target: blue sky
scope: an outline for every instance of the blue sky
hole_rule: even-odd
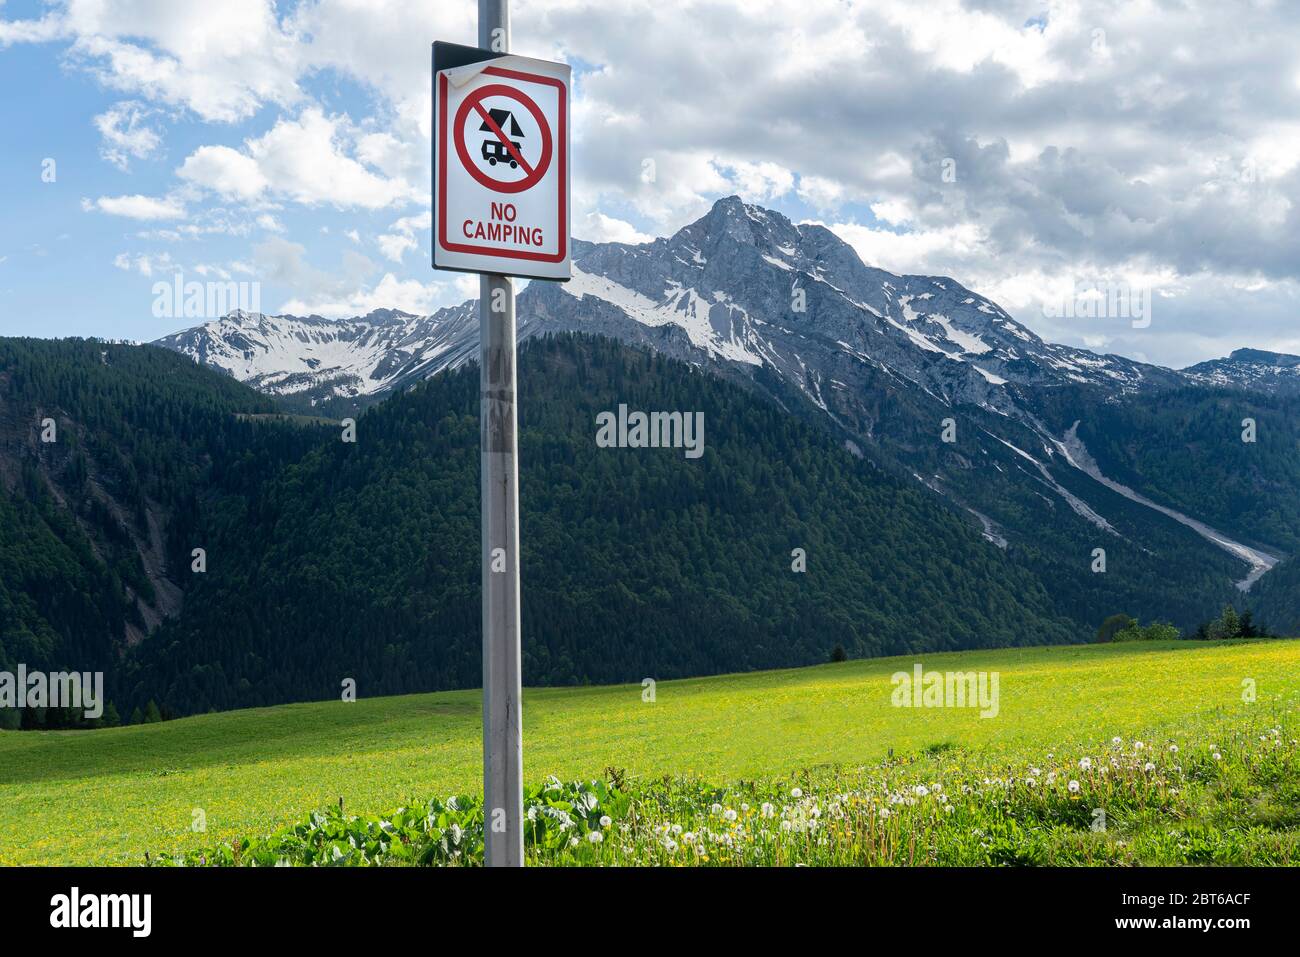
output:
[[[202,275],[195,270],[220,268],[236,280],[259,278],[263,305],[269,310],[293,298],[294,286],[230,270],[231,263],[252,263],[251,249],[270,238],[296,237],[321,262],[338,261],[357,246],[345,234],[350,230],[368,234],[383,232],[395,218],[391,209],[338,209],[328,205],[282,204],[257,212],[218,202],[196,205],[191,216],[153,221],[83,210],[83,200],[106,196],[166,194],[179,161],[213,139],[210,126],[183,110],[166,108],[149,123],[165,129],[165,145],[123,169],[102,156],[103,139],[94,121],[125,99],[84,71],[71,66],[57,46],[17,44],[0,52],[0,117],[8,130],[20,131],[0,154],[0,198],[9,227],[0,243],[0,334],[153,339],[190,323],[153,315],[153,283],[182,274],[189,280],[219,277],[215,271]],[[328,111],[364,116],[377,108],[374,98],[354,81],[325,72],[303,83],[308,96]],[[273,112],[262,111],[240,123],[222,125],[222,142],[237,142],[266,134],[277,118]],[[205,230],[200,238],[184,243],[159,235],[183,224]],[[421,256],[406,256],[411,276],[427,272],[427,239],[421,236]],[[6,16],[39,13],[39,3],[10,3],[1,10]],[[54,159],[54,182],[46,182],[46,160]],[[126,270],[115,264],[125,254],[134,265]],[[273,217],[275,226],[257,224],[264,214]],[[138,266],[142,257],[150,261],[148,276]]]
[[[174,184],[176,166],[187,156],[213,140],[212,126],[183,110],[165,108],[146,122],[149,127],[165,128],[165,144],[123,168],[103,156],[104,142],[94,120],[124,101],[122,95],[75,66],[58,46],[15,44],[0,54],[0,111],[7,128],[25,131],[0,157],[0,176],[13,187],[2,192],[6,219],[25,227],[5,238],[0,269],[0,333],[7,335],[86,336],[151,340],[193,323],[153,315],[154,284],[181,275],[188,281],[230,277],[236,281],[259,281],[263,311],[275,312],[296,298],[297,287],[256,270],[256,248],[270,239],[304,244],[312,261],[327,265],[364,252],[348,233],[371,237],[385,234],[401,208],[405,215],[418,214],[422,205],[339,208],[331,204],[276,203],[260,212],[218,202],[187,206],[190,216],[155,220],[109,215],[83,209],[83,200],[104,197],[165,195]],[[303,79],[304,94],[328,113],[367,118],[385,109],[382,99],[348,76],[328,69]],[[263,110],[243,121],[219,126],[220,142],[234,144],[266,135],[279,117],[278,111]],[[601,212],[631,226],[626,237],[653,235],[656,224],[617,194],[605,197]],[[418,248],[404,256],[400,277],[433,283],[427,229],[415,232]],[[446,278],[436,304],[460,302],[474,294],[472,285]],[[795,195],[773,204],[797,221],[816,216],[817,210]],[[212,230],[187,243],[162,235],[184,225]],[[842,209],[857,222],[877,223],[868,206],[848,203]],[[598,67],[575,57],[572,62],[577,89]],[[9,18],[39,13],[39,3],[9,4],[2,9]],[[54,159],[54,182],[45,182],[45,160]],[[240,263],[255,267],[248,274],[229,267]],[[724,188],[708,195],[712,200],[728,194]],[[268,214],[275,222],[258,224]]]
[[[574,232],[583,239],[639,242],[677,230],[729,193],[834,229],[869,263],[892,271],[949,275],[997,301],[1044,337],[1176,366],[1245,346],[1300,351],[1300,26],[1283,3],[1161,5],[1098,0],[934,0],[926,18],[903,0],[626,0],[517,0],[514,51],[574,65]],[[467,0],[228,0],[220,5],[182,0],[0,0],[0,122],[8,135],[0,157],[0,334],[153,339],[194,322],[153,314],[154,283],[173,278],[258,282],[263,311],[355,315],[381,306],[424,312],[471,297],[474,281],[430,270],[428,263],[428,45],[434,38],[473,43],[475,4]],[[1062,321],[1044,307],[1069,289],[1108,284],[1150,288],[1155,305],[1150,329],[1113,321]],[[58,164],[55,182],[41,181],[46,158]]]

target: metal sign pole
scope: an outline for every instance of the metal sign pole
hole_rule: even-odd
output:
[[[516,380],[516,331],[513,280],[496,274],[480,276],[480,345],[483,685],[483,724],[485,847],[486,866],[523,866],[521,667]],[[479,0],[479,47],[499,53],[509,52],[509,0]]]

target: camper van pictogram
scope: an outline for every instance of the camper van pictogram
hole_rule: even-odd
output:
[[[514,138],[523,136],[522,131],[510,110],[502,109],[493,109],[489,111],[491,123],[485,121],[480,127],[480,131],[490,134],[482,146],[482,156],[492,167],[500,163],[508,163],[512,169],[517,169],[519,164],[511,154],[507,144],[496,135],[498,130],[508,136],[516,152],[522,153],[522,144]],[[498,129],[493,130],[492,123]]]

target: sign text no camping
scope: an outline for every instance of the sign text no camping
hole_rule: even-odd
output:
[[[434,264],[435,268],[554,280],[570,279],[569,93],[570,68],[563,64],[475,51],[482,59],[465,64],[439,50],[435,48],[434,97]],[[440,69],[439,54],[455,65]]]

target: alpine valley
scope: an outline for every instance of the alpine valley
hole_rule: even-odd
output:
[[[730,198],[672,237],[641,245],[575,243],[571,283],[530,283],[519,296],[525,675],[528,684],[628,681],[813,663],[840,646],[849,657],[1090,640],[1103,620],[1117,611],[1191,631],[1231,603],[1279,633],[1300,630],[1300,358],[1247,349],[1180,371],[1045,342],[991,301],[948,277],[900,276],[869,267],[833,233]],[[370,695],[475,685],[478,679],[477,303],[470,302],[423,317],[386,309],[349,320],[236,313],[144,346],[0,339],[0,665],[107,667],[114,701],[179,713],[336,696],[346,678]],[[621,407],[703,413],[706,444],[698,460],[671,449],[603,449],[595,441],[597,416]],[[356,442],[340,442],[340,418],[356,417]],[[53,418],[63,439],[41,443],[40,422]]]

